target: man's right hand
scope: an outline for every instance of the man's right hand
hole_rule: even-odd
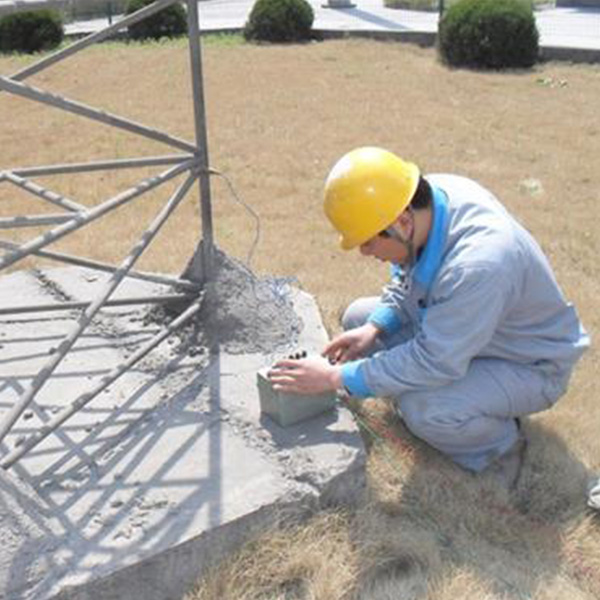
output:
[[[368,322],[360,327],[349,330],[337,337],[328,344],[323,351],[323,356],[327,357],[332,363],[342,363],[353,360],[362,356],[369,350],[375,341],[381,330],[372,323]]]

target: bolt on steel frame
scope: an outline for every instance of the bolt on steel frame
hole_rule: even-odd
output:
[[[184,153],[149,157],[51,165],[3,170],[0,165],[0,185],[13,185],[61,209],[61,213],[32,216],[26,215],[0,219],[0,230],[47,225],[56,226],[22,245],[0,239],[0,247],[6,251],[0,258],[0,271],[31,255],[110,273],[97,296],[90,302],[62,302],[52,304],[1,308],[0,315],[82,309],[81,315],[57,348],[0,422],[0,442],[4,439],[100,310],[104,307],[137,304],[148,304],[187,299],[190,303],[187,309],[122,363],[113,369],[88,391],[76,399],[1,459],[0,466],[5,469],[11,466],[138,362],[172,333],[180,328],[199,312],[202,305],[202,285],[210,277],[213,253],[213,236],[210,179],[204,99],[199,19],[197,0],[186,0],[195,132],[195,144],[164,132],[22,83],[29,77],[99,41],[174,4],[180,0],[157,0],[151,4],[107,27],[41,59],[11,76],[0,76],[0,90],[166,144]],[[186,177],[162,208],[120,265],[116,266],[90,259],[47,250],[47,246],[186,172]],[[199,182],[203,237],[196,250],[202,266],[202,279],[136,271],[133,266],[192,187]],[[90,208],[31,181],[31,177],[145,167],[162,166],[168,168],[159,174],[142,180],[132,187]],[[171,294],[111,300],[112,293],[126,277],[174,286],[176,293]],[[28,10],[37,4],[48,6],[48,1],[27,3]],[[23,4],[15,1],[15,10],[23,10]]]

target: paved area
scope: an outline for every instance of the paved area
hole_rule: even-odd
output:
[[[315,13],[314,29],[331,32],[421,33],[434,35],[437,30],[438,14],[433,12],[421,12],[386,8],[383,4],[383,0],[354,0],[354,8],[329,8],[324,2],[317,0],[310,0]],[[572,49],[600,53],[600,8],[547,8],[536,10],[536,18],[540,34],[540,43],[542,48]],[[243,28],[255,0],[205,0],[199,4],[201,28],[206,31],[233,30]],[[108,23],[107,19],[98,19],[93,21],[74,23],[67,27],[67,32],[79,34],[94,31]]]
[[[206,566],[230,552],[257,527],[262,527],[282,510],[298,510],[324,498],[352,500],[349,491],[362,489],[364,449],[349,411],[340,408],[285,429],[260,414],[256,377],[257,370],[272,363],[273,356],[256,353],[231,353],[221,348],[191,352],[177,351],[181,340],[171,337],[5,472],[0,468],[0,598],[8,600],[88,599],[117,600],[180,598]],[[0,456],[4,456],[77,398],[157,332],[160,325],[144,319],[146,311],[138,306],[104,309],[0,445]],[[77,311],[0,316],[0,420],[45,363],[77,319]],[[42,272],[18,272],[0,278],[0,308],[54,302],[61,299],[90,300],[102,284],[104,275],[82,269],[62,268]],[[304,324],[297,347],[317,352],[327,338],[314,300],[306,293],[290,289],[294,309]],[[125,281],[118,295],[128,296],[160,293],[160,285]]]

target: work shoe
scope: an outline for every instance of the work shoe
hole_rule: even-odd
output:
[[[600,510],[600,477],[596,482],[592,484],[588,494],[588,499],[587,503],[589,507],[596,510]]]
[[[527,445],[526,439],[521,435],[512,447],[508,451],[493,462],[485,469],[484,473],[490,476],[505,488],[511,490],[515,488],[521,472]]]

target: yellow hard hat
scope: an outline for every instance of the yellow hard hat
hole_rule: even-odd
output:
[[[417,188],[420,173],[418,167],[414,164],[404,161],[391,152],[375,147],[363,147],[351,151],[345,155],[335,164],[326,180],[324,198],[324,208],[326,215],[334,227],[341,235],[341,245],[343,249],[348,250],[359,246],[390,226],[409,204]]]

